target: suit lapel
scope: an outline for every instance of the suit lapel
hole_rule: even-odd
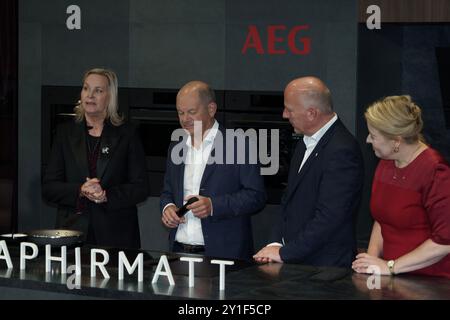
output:
[[[97,161],[97,178],[101,180],[105,172],[107,166],[116,149],[117,144],[120,138],[120,131],[118,127],[113,127],[107,119],[102,132],[102,134],[99,153]]]
[[[89,173],[87,159],[86,137],[85,120],[80,123],[75,123],[74,129],[71,133],[69,137],[69,142],[76,162],[84,179],[84,178],[89,177]]]
[[[288,178],[288,186],[289,186],[293,185],[293,181],[297,178],[298,174],[298,171],[304,156],[306,149],[306,147],[302,139],[298,141],[291,161]]]
[[[217,165],[214,163],[210,164],[206,164],[202,177],[200,185],[200,190],[201,190],[208,179],[215,170]],[[210,157],[213,155],[214,149],[212,149]]]
[[[180,164],[174,165],[174,176],[177,177],[176,186],[178,191],[175,195],[175,203],[176,205],[181,207],[184,201],[184,184],[185,164],[187,155],[188,147],[186,144],[187,140],[183,140],[177,143],[184,143],[184,145],[182,151],[182,160]],[[171,153],[172,151],[174,149],[171,149]]]
[[[212,146],[211,152],[208,158],[208,162],[205,167],[202,177],[200,186],[200,190],[201,190],[208,179],[212,174],[215,170],[218,164],[214,162],[209,164],[212,160],[210,159],[215,156],[216,152],[216,148],[221,148],[223,149],[222,156],[223,154],[222,159],[225,164],[226,154],[226,141],[222,138],[226,136],[225,131],[225,130],[220,124]],[[222,144],[218,143],[219,136],[222,140]]]
[[[303,142],[302,144],[306,150],[302,152],[302,156],[298,165],[295,169],[295,173],[290,170],[289,178],[288,187],[288,193],[286,199],[287,200],[290,198],[302,180],[303,176],[307,173],[311,166],[315,163],[323,148],[325,147],[332,136],[335,130],[336,126],[340,125],[340,121],[338,118],[333,125],[329,128],[313,150],[304,164],[302,168],[299,173],[297,173],[305,152],[307,150]]]

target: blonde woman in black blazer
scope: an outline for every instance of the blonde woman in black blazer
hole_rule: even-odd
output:
[[[91,69],[84,76],[80,102],[75,109],[75,121],[64,124],[58,127],[51,154],[43,182],[43,195],[46,200],[59,206],[55,227],[83,231],[86,242],[93,245],[135,248],[140,248],[140,236],[136,204],[145,200],[149,193],[148,180],[146,170],[145,155],[139,138],[136,131],[132,126],[123,123],[123,119],[117,114],[117,78],[113,71],[102,69]]]

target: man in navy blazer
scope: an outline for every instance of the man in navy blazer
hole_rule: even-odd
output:
[[[227,144],[225,129],[221,127],[215,119],[217,107],[214,91],[204,82],[192,81],[181,88],[177,96],[177,110],[180,123],[186,134],[181,142],[170,144],[163,189],[160,199],[163,225],[171,229],[169,238],[172,251],[190,253],[200,253],[208,256],[225,258],[250,260],[254,251],[251,223],[251,215],[263,209],[266,199],[263,180],[260,174],[260,166],[256,163],[252,164],[249,160],[249,140],[245,144],[245,149],[236,144]],[[194,196],[200,199],[187,207],[188,211],[182,218],[177,215],[177,211],[186,201]],[[237,161],[241,157],[245,158],[244,164]],[[177,159],[180,153],[176,150],[182,150],[182,155]],[[234,156],[226,157],[231,151]]]
[[[360,200],[364,176],[362,155],[357,141],[338,118],[332,107],[331,93],[322,81],[314,77],[305,77],[290,81],[284,92],[285,106],[282,117],[288,119],[296,132],[305,135],[298,143],[291,162],[287,188],[282,200],[280,215],[267,246],[261,249],[254,257],[257,262],[287,262],[321,266],[350,267],[356,253],[356,244],[355,229],[356,215]]]

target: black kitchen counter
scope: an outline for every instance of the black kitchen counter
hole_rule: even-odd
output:
[[[104,248],[110,255],[110,260],[106,266],[111,278],[105,279],[97,268],[97,278],[90,278],[89,254],[91,247],[82,246],[82,274],[80,279],[81,289],[69,289],[70,284],[75,284],[74,274],[61,275],[60,270],[60,263],[52,262],[52,272],[45,273],[45,249],[40,247],[38,259],[28,260],[25,273],[19,270],[19,248],[15,246],[8,246],[14,269],[8,269],[5,260],[0,260],[0,299],[11,298],[11,290],[22,290],[34,293],[34,298],[54,297],[63,298],[67,296],[82,298],[119,299],[231,299],[235,300],[244,299],[280,299],[284,300],[299,299],[364,300],[371,299],[380,300],[391,299],[395,300],[412,299],[450,299],[450,279],[410,275],[382,276],[380,280],[380,289],[369,289],[367,285],[368,275],[356,274],[347,269],[287,264],[272,264],[260,265],[235,260],[235,266],[226,266],[225,291],[219,291],[219,266],[210,264],[210,258],[203,257],[203,263],[195,263],[195,288],[188,288],[188,263],[179,261],[180,256],[198,256],[183,254],[167,254],[175,282],[175,286],[170,286],[166,277],[161,276],[156,284],[151,283],[160,256],[165,253],[153,251],[124,250],[131,264],[138,252],[144,252],[144,281],[139,283],[137,279],[137,271],[132,275],[125,274],[123,282],[118,280],[117,257],[119,249],[113,248]],[[68,249],[68,266],[73,264],[74,249]],[[55,250],[52,255],[59,255],[59,250]]]

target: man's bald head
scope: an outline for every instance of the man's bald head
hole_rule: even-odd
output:
[[[201,122],[203,134],[205,132],[213,126],[215,119],[215,115],[217,108],[214,91],[205,82],[199,81],[191,81],[184,85],[178,92],[176,100],[178,116],[182,127],[192,135],[194,134],[194,122]]]
[[[206,83],[201,81],[190,81],[183,86],[179,91],[177,95],[177,100],[181,96],[186,95],[190,95],[194,93],[197,93],[202,105],[206,107],[211,103],[215,103],[216,99],[214,90]]]
[[[325,114],[329,114],[333,113],[333,105],[330,91],[324,83],[319,79],[315,77],[308,76],[308,77],[297,78],[292,81],[286,86],[285,93],[295,99],[300,99],[302,103],[301,104],[306,108],[317,108],[321,113]]]
[[[285,107],[283,111],[283,118],[289,120],[295,132],[311,136],[335,116],[334,115],[330,91],[322,81],[315,77],[303,77],[291,81],[286,87],[284,94],[284,101]]]

